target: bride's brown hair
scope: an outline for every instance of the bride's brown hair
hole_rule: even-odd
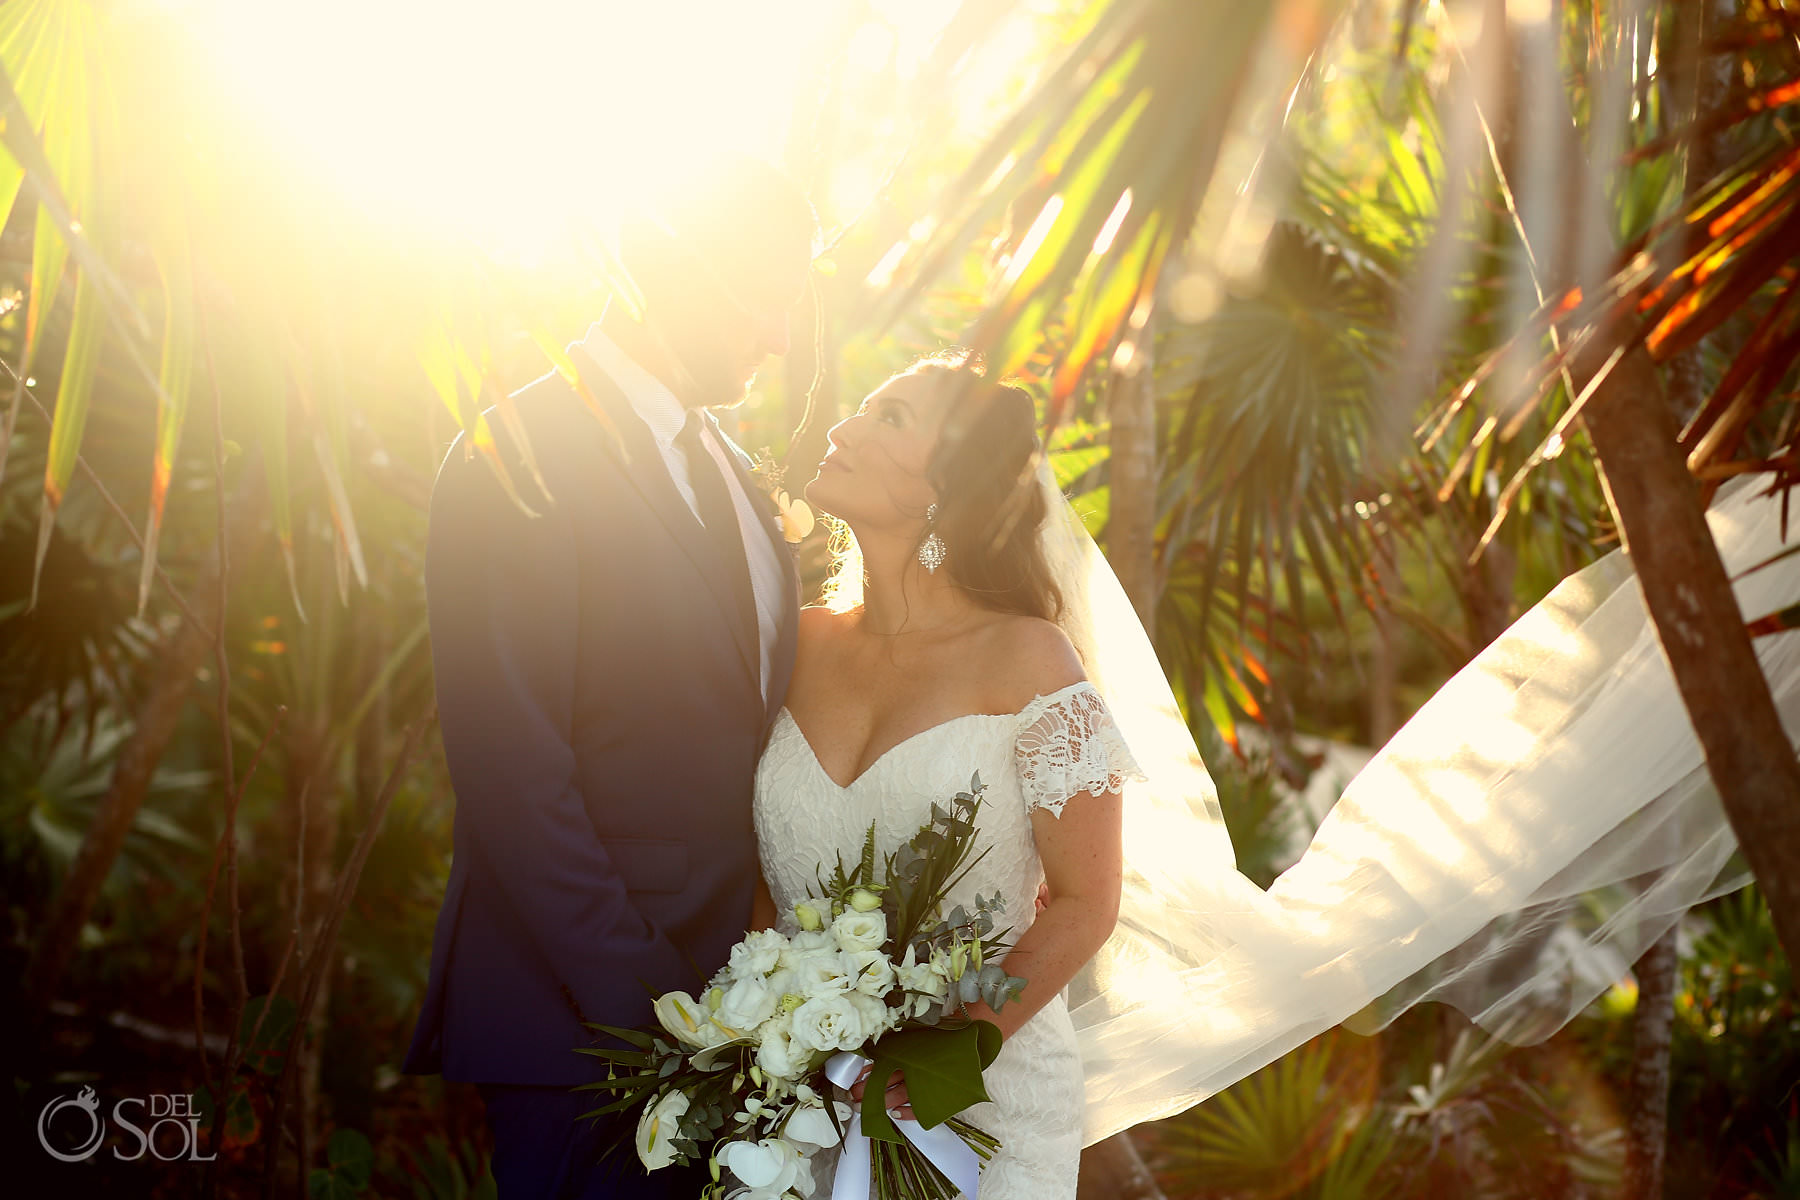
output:
[[[1035,474],[1042,453],[1036,431],[1037,411],[1029,394],[1014,384],[990,381],[978,356],[964,349],[927,354],[890,378],[924,376],[954,390],[949,410],[926,472],[937,495],[937,514],[932,529],[946,544],[945,569],[952,581],[979,603],[995,611],[1057,620],[1064,601],[1043,555],[1038,534],[1049,513]],[[828,607],[842,611],[860,601],[861,563],[846,525],[839,524],[833,534],[834,569],[823,596]]]

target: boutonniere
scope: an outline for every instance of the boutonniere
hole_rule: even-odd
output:
[[[753,458],[752,474],[775,505],[782,535],[789,544],[796,544],[805,538],[815,526],[816,518],[808,503],[803,499],[792,498],[785,488],[785,467],[774,459],[769,448],[764,447]]]

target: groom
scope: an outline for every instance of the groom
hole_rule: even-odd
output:
[[[607,1096],[569,1090],[600,1075],[599,1061],[574,1050],[595,1038],[582,1022],[634,1026],[651,1020],[650,992],[696,988],[748,925],[758,867],[750,807],[755,764],[792,672],[797,626],[798,578],[769,502],[703,406],[739,402],[760,360],[787,351],[787,314],[804,290],[815,229],[811,207],[784,177],[760,163],[734,159],[716,164],[681,195],[620,227],[620,260],[644,298],[640,321],[615,302],[571,351],[582,388],[549,374],[513,396],[531,458],[488,416],[527,514],[506,493],[491,467],[460,438],[441,469],[432,502],[425,581],[443,741],[456,799],[453,863],[434,939],[429,986],[404,1070],[479,1084],[494,1140],[493,1168],[502,1199],[695,1196],[708,1179],[704,1170],[667,1168],[646,1177],[632,1152],[630,1121],[577,1122]],[[622,1134],[624,1151],[596,1165],[599,1149]]]

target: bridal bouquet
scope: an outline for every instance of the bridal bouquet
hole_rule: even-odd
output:
[[[960,1190],[973,1197],[979,1168],[999,1146],[995,1139],[956,1115],[987,1098],[980,1073],[999,1051],[1001,1036],[993,1024],[965,1017],[962,1006],[980,999],[997,1011],[1026,983],[990,960],[1005,946],[993,920],[1004,904],[998,894],[943,912],[947,896],[975,865],[975,818],[984,788],[978,775],[903,846],[879,861],[871,824],[859,862],[817,874],[818,891],[792,907],[791,934],[766,929],[745,935],[699,997],[675,991],[655,999],[656,1026],[639,1029],[590,1026],[627,1044],[625,1049],[582,1048],[608,1062],[608,1078],[585,1087],[612,1093],[612,1101],[586,1115],[636,1111],[635,1149],[646,1171],[706,1159],[713,1179],[702,1200],[781,1200],[810,1197],[815,1187],[810,1158],[820,1150],[844,1143],[832,1195],[901,1200],[952,1200]],[[896,1070],[903,1071],[916,1121],[895,1122],[879,1103],[865,1103],[859,1118],[839,1097],[871,1063],[866,1096],[880,1098]]]

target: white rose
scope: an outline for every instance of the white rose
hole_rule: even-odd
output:
[[[852,1050],[860,1046],[866,1038],[864,1017],[848,995],[818,995],[808,1000],[793,1013],[793,1035],[795,1040],[813,1050],[826,1051]]]
[[[781,993],[773,990],[764,978],[754,976],[739,979],[724,991],[718,1009],[713,1015],[717,1023],[742,1034],[752,1031],[775,1013],[781,998]]]
[[[867,996],[882,997],[895,985],[895,974],[893,965],[884,952],[879,950],[860,950],[843,954],[847,974],[853,981],[853,989]]]
[[[737,1141],[726,1143],[716,1153],[717,1161],[746,1186],[746,1197],[767,1197],[772,1200],[798,1185],[802,1177],[808,1174],[806,1161],[794,1146],[778,1138],[767,1138],[757,1142]]]
[[[677,991],[658,996],[653,1006],[655,1016],[664,1029],[682,1044],[691,1047],[703,1047],[720,1041],[711,1029],[706,1008],[685,992]]]
[[[776,930],[758,930],[747,934],[730,952],[729,964],[732,972],[740,978],[744,977],[765,975],[776,967],[781,951],[787,948],[789,940]]]
[[[679,1130],[679,1118],[687,1112],[690,1103],[687,1095],[679,1090],[673,1090],[666,1093],[646,1109],[640,1119],[636,1134],[637,1153],[646,1171],[653,1171],[672,1164],[677,1154],[671,1142]]]
[[[764,1073],[774,1079],[790,1080],[803,1075],[811,1064],[812,1054],[807,1046],[797,1043],[793,1037],[793,1021],[791,1016],[784,1015],[765,1024],[759,1032],[760,1042],[757,1051],[757,1064]]]
[[[832,923],[831,931],[839,949],[846,951],[872,950],[882,947],[887,938],[887,925],[885,916],[881,911],[860,912],[853,909],[843,913]]]

